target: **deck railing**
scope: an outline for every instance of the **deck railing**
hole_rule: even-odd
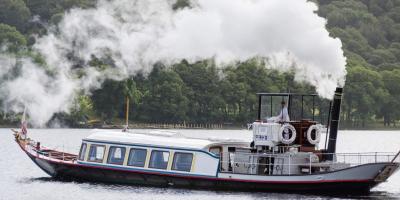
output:
[[[259,170],[263,168],[264,172],[258,172],[258,174],[271,175],[276,173],[272,172],[279,166],[281,167],[281,173],[283,173],[283,168],[287,170],[283,174],[291,175],[298,174],[299,171],[301,175],[307,173],[309,174],[327,171],[333,171],[349,167],[352,167],[365,164],[386,162],[388,163],[392,162],[396,163],[400,163],[400,150],[398,153],[392,152],[375,152],[353,153],[311,153],[304,159],[297,159],[298,157],[291,153],[284,154],[262,153],[240,153],[224,152],[219,155],[220,159],[220,171],[223,172],[238,173],[234,171],[237,167],[234,166],[242,165],[246,167],[250,170]],[[258,157],[255,159],[264,158],[270,161],[266,163],[258,163],[258,161],[248,162],[241,162],[235,161],[235,157],[243,155]],[[277,158],[285,160],[277,165],[271,161]],[[324,158],[333,156],[333,160],[324,160]],[[297,168],[299,170],[292,171]],[[317,155],[318,159],[315,159]]]
[[[64,151],[64,147],[63,145],[62,150],[56,150],[60,148],[59,147],[51,148],[47,148],[43,146],[40,146],[40,143],[36,142],[35,141],[30,139],[25,145],[25,149],[30,152],[38,154],[38,155],[47,157],[53,159],[65,161],[70,161],[75,162],[77,158],[77,156],[73,154],[69,153],[67,153]]]

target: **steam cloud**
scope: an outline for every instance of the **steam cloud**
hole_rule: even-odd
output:
[[[56,112],[68,112],[77,90],[83,90],[88,93],[95,88],[99,88],[105,79],[113,79],[120,80],[139,71],[149,72],[155,62],[170,64],[186,59],[192,62],[205,59],[214,58],[217,64],[221,66],[236,61],[244,61],[251,58],[258,57],[266,60],[266,67],[285,71],[294,68],[296,80],[308,82],[316,87],[317,91],[322,97],[331,98],[336,86],[344,83],[346,59],[343,55],[341,40],[330,37],[325,27],[326,20],[316,15],[317,7],[314,3],[304,0],[191,0],[191,8],[172,10],[173,1],[145,0],[99,0],[95,8],[89,9],[73,9],[66,13],[62,21],[55,27],[50,28],[48,34],[38,39],[33,48],[44,57],[47,67],[39,66],[27,58],[17,58],[4,54],[0,54],[0,93],[2,97],[5,111],[21,112],[26,105],[31,122],[37,126],[43,126]],[[93,68],[88,64],[94,58],[112,58],[116,67],[104,69]],[[84,69],[76,69],[71,57],[75,58]],[[20,71],[17,76],[10,76],[17,66]]]

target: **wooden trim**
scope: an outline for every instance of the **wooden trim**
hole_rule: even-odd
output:
[[[169,151],[169,156],[168,161],[167,170],[171,170],[173,162],[173,157],[175,153],[174,151]]]
[[[86,150],[85,155],[83,160],[87,162],[88,162],[90,148],[91,144],[90,143],[86,143]]]
[[[125,166],[129,166],[126,164],[128,164],[128,160],[130,155],[130,152],[131,148],[129,147],[124,147],[126,148],[126,152],[125,153],[123,165]]]
[[[110,148],[109,147],[111,146],[107,145],[106,144],[105,148],[104,152],[105,151],[103,155],[103,162],[101,163],[106,164],[107,164],[109,151]]]
[[[154,149],[147,149],[146,154],[146,158],[144,168],[149,168],[149,165],[151,153],[153,150]]]
[[[190,172],[194,172],[195,171],[196,157],[196,153],[191,154],[193,155],[192,159],[192,163],[191,167]]]

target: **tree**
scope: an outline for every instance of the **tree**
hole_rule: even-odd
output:
[[[189,101],[189,105],[190,109],[188,115],[197,123],[202,123],[222,121],[224,114],[223,116],[224,103],[221,98],[217,98],[220,94],[219,87],[220,82],[220,78],[218,74],[218,70],[213,62],[209,60],[204,61],[191,64],[187,63],[189,62],[183,61],[172,68],[180,77],[182,79],[185,86],[186,97],[187,97]]]
[[[128,125],[129,115],[129,111],[130,111],[129,107],[133,102],[133,104],[138,103],[138,102],[142,96],[142,93],[136,88],[136,84],[133,78],[129,78],[124,82],[123,87],[123,92],[126,98],[126,125]],[[131,99],[131,104],[130,102]]]
[[[382,103],[388,95],[387,91],[384,87],[384,84],[382,79],[382,75],[377,72],[367,68],[360,66],[350,66],[348,69],[348,74],[346,80],[344,102],[345,119],[348,123],[353,122],[352,126],[359,127],[365,127],[366,122],[374,117],[377,112],[381,109]]]
[[[168,122],[168,123],[181,122],[188,119],[187,116],[188,108],[188,100],[185,95],[184,83],[177,73],[169,69],[165,69],[161,66],[156,66],[150,74],[149,74],[147,86],[148,90],[143,97],[143,101],[140,112],[144,114],[139,116],[139,119],[147,121],[163,123]]]
[[[380,115],[383,116],[385,126],[390,126],[392,123],[395,127],[396,125],[396,121],[400,120],[400,110],[398,109],[400,106],[400,85],[398,84],[400,81],[400,69],[394,69],[396,70],[388,71],[383,71],[381,72],[385,86],[386,90],[387,89],[389,94],[384,103],[380,111]]]
[[[122,84],[117,81],[107,80],[102,84],[102,88],[94,91],[92,96],[93,106],[98,115],[100,115],[104,120],[109,121],[113,120],[116,117],[124,117],[124,100],[123,102],[124,97]]]
[[[68,10],[74,7],[87,8],[92,7],[94,6],[96,1],[94,0],[29,0],[31,1],[27,1],[27,6],[31,11],[33,15],[37,15],[40,16],[41,20],[45,21],[49,21],[54,15],[60,15],[60,13],[63,13]]]
[[[24,1],[22,0],[1,0],[0,3],[0,23],[2,23],[10,25],[16,27],[19,31],[24,32],[31,14],[29,9],[26,6]]]
[[[72,108],[71,107],[71,112],[67,119],[66,119],[69,125],[75,126],[79,126],[80,122],[84,122],[88,121],[93,114],[93,103],[89,96],[85,95],[78,95],[78,97],[76,98]]]
[[[15,27],[10,26],[6,24],[1,24],[0,22],[0,46],[7,46],[9,51],[12,52],[16,53],[17,52],[21,49],[25,47],[26,47],[27,42],[25,38],[21,33],[17,31]]]
[[[176,4],[173,4],[173,9],[175,10],[184,8],[189,7],[190,7],[190,3],[189,0],[178,0],[174,3]]]

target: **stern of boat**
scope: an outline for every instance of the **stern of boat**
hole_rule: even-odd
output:
[[[378,173],[374,180],[375,182],[379,183],[384,182],[393,174],[397,171],[399,170],[400,163],[390,163],[386,165],[378,172]]]

